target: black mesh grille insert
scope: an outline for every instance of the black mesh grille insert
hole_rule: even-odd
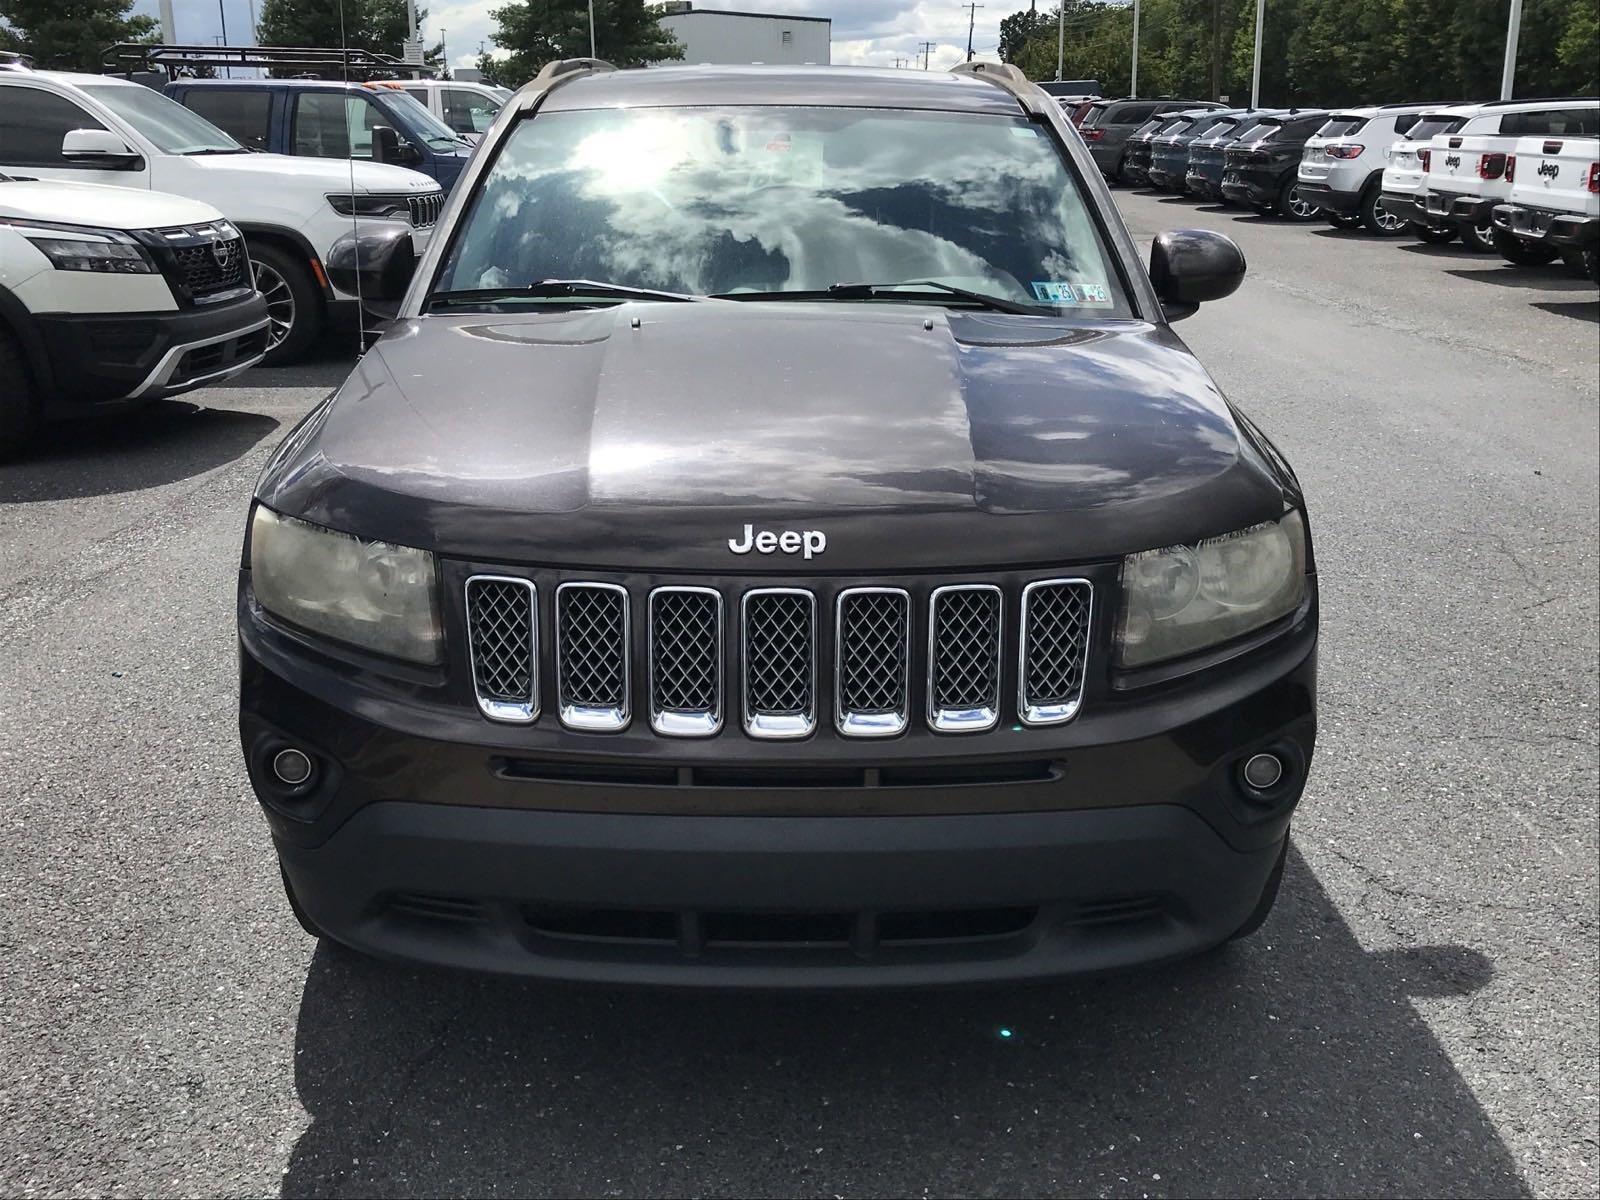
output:
[[[934,599],[932,619],[932,704],[936,710],[963,710],[998,706],[1001,599],[998,589],[982,587],[941,591]]]
[[[557,606],[557,646],[561,704],[598,709],[625,709],[627,669],[626,593],[618,589],[586,584],[565,585],[559,590]]]
[[[718,596],[706,591],[660,590],[651,595],[651,671],[652,707],[657,712],[696,713],[718,713],[720,706],[719,692],[721,643]]]
[[[814,603],[810,594],[793,592],[761,592],[747,596],[745,614],[745,661],[747,704],[751,714],[808,715],[813,711]]]
[[[904,592],[858,591],[845,594],[839,603],[839,711],[860,714],[903,712],[906,704],[908,662],[907,625],[909,599]]]
[[[508,702],[529,702],[533,697],[533,591],[527,584],[506,580],[477,578],[469,581],[467,591],[469,626],[474,683],[479,697]]]
[[[1023,698],[1026,705],[1068,706],[1077,703],[1082,693],[1089,636],[1090,586],[1087,582],[1062,582],[1037,585],[1027,591],[1024,603]]]
[[[247,260],[242,239],[235,238],[198,245],[172,247],[170,251],[174,257],[180,281],[192,297],[199,298],[249,285],[245,273]]]

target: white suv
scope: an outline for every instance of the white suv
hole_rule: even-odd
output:
[[[1427,223],[1423,202],[1427,192],[1427,169],[1432,139],[1439,134],[1453,134],[1482,109],[1480,104],[1465,104],[1430,109],[1420,115],[1405,136],[1394,142],[1388,150],[1381,185],[1383,207],[1392,216],[1403,221],[1405,231],[1429,243],[1442,244],[1454,239],[1457,232],[1453,223],[1435,227]]]
[[[1496,239],[1492,216],[1494,205],[1507,202],[1514,178],[1516,142],[1522,137],[1555,138],[1600,136],[1600,100],[1588,98],[1487,103],[1454,134],[1435,136],[1429,148],[1425,201],[1420,217],[1435,229],[1453,223],[1464,243],[1488,254],[1506,250]]]
[[[1362,227],[1375,236],[1395,236],[1406,231],[1406,217],[1392,213],[1384,203],[1382,177],[1388,149],[1417,124],[1425,112],[1436,105],[1413,103],[1347,109],[1333,112],[1325,124],[1306,142],[1298,170],[1299,192],[1323,209],[1332,224],[1342,228]]]
[[[15,179],[0,174],[0,459],[19,452],[41,420],[84,413],[110,403],[172,395],[237,374],[264,357],[269,319],[264,301],[251,284],[242,236],[213,206],[158,192]]]
[[[24,70],[0,71],[0,171],[39,178],[164,191],[210,203],[244,233],[255,277],[271,311],[268,363],[288,361],[302,353],[322,329],[331,306],[355,302],[331,286],[324,265],[333,245],[359,225],[404,223],[411,228],[415,251],[420,254],[443,205],[443,190],[428,176],[392,165],[253,153],[198,115],[149,87],[114,77]]]
[[[487,85],[465,81],[447,80],[407,80],[395,82],[386,82],[378,86],[397,87],[413,96],[454,132],[476,144],[488,129],[506,102],[507,95]]]
[[[1600,138],[1546,138],[1532,137],[1519,140],[1515,148],[1514,180],[1507,203],[1494,207],[1495,241],[1510,261],[1521,263],[1547,261],[1559,254],[1574,268],[1600,283]]]

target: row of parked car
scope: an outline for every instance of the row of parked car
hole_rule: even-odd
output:
[[[302,80],[175,81],[162,90],[115,76],[37,71],[16,56],[0,55],[0,459],[20,449],[43,419],[104,404],[171,395],[228,378],[259,362],[286,364],[304,355],[330,320],[357,307],[352,235],[399,228],[407,232],[416,255],[426,247],[448,191],[504,99],[481,85],[440,86],[438,80],[367,84]],[[464,135],[431,111],[430,104],[473,127]]]
[[[1336,109],[1241,109],[1188,100],[1102,100],[1082,105],[1072,115],[1107,180],[1244,207],[1294,220],[1324,220],[1340,228],[1362,228],[1376,236],[1412,236],[1435,244],[1454,240],[1525,266],[1563,259],[1574,269],[1600,281],[1596,263],[1600,234],[1600,100],[1591,97],[1506,101],[1477,104],[1422,102]]]

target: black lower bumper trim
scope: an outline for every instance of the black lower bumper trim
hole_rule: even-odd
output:
[[[1360,193],[1350,193],[1337,190],[1326,184],[1298,182],[1298,190],[1302,198],[1312,202],[1326,211],[1345,216],[1352,215],[1359,211],[1361,198]]]
[[[1414,196],[1395,193],[1384,192],[1381,197],[1384,208],[1392,215],[1411,224],[1417,224],[1431,227],[1431,218],[1420,205]]]
[[[174,394],[223,374],[263,352],[266,306],[259,295],[252,293],[243,299],[214,306],[162,312],[109,315],[43,314],[36,320],[51,363],[55,387],[47,401],[53,413],[64,414],[88,405],[123,400],[141,392],[139,400]],[[150,386],[153,375],[163,372],[169,375]],[[196,346],[172,358],[175,348]]]
[[[1223,941],[1244,923],[1262,894],[1282,844],[1242,853],[1231,848],[1194,812],[1175,806],[941,817],[692,817],[517,811],[389,802],[369,805],[317,849],[278,844],[298,904],[315,924],[354,949],[384,957],[519,975],[599,982],[762,987],[902,986],[1051,977],[1182,957]]]
[[[1493,221],[1496,226],[1524,239],[1547,242],[1553,245],[1581,249],[1600,243],[1600,216],[1590,216],[1502,203],[1493,208]]]

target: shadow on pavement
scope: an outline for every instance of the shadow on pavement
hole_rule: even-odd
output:
[[[1437,257],[1463,259],[1484,262],[1496,261],[1488,254],[1474,250],[1458,241],[1442,243],[1429,243],[1420,241],[1403,242],[1397,247],[1404,252],[1427,257]]]
[[[239,458],[279,428],[279,420],[261,413],[209,408],[178,400],[45,425],[24,458],[0,467],[0,503],[51,501],[132,492],[195,476]]]
[[[1600,301],[1580,302],[1534,302],[1532,307],[1554,314],[1592,323],[1600,323]]]
[[[1184,964],[1110,978],[1039,987],[845,996],[568,989],[405,969],[320,946],[313,957],[298,1019],[296,1088],[312,1122],[295,1147],[282,1184],[284,1196],[490,1194],[564,1195],[955,1194],[1528,1194],[1507,1149],[1410,999],[1473,993],[1493,977],[1490,961],[1464,946],[1365,952],[1298,855],[1291,852],[1283,896],[1269,924],[1251,940]]]
[[[1593,285],[1569,276],[1558,261],[1554,264],[1531,267],[1521,267],[1508,264],[1480,270],[1446,270],[1445,274],[1462,279],[1489,283],[1499,286],[1561,292],[1579,292],[1592,290]]]

